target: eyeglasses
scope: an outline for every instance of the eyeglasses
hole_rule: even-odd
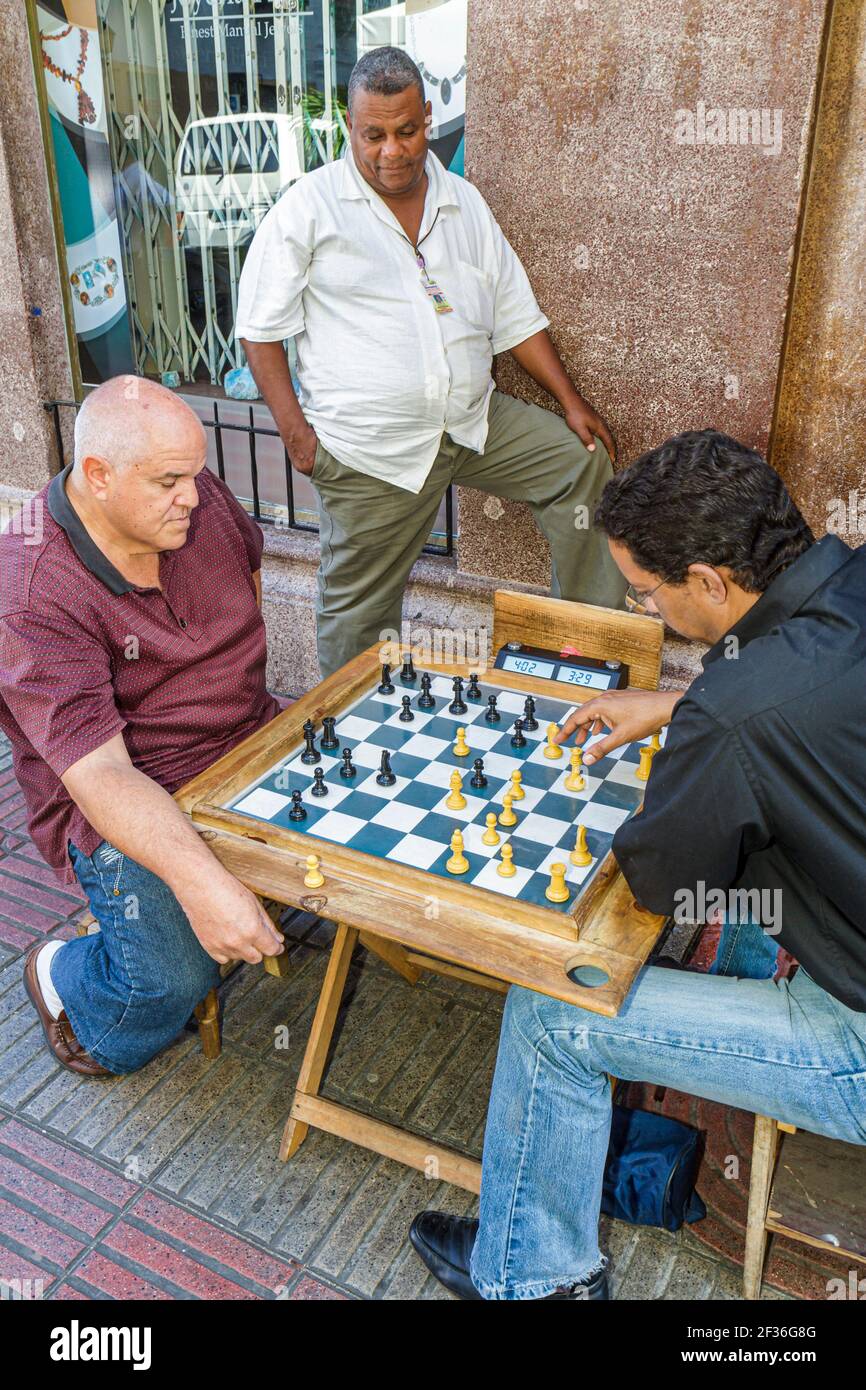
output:
[[[626,606],[631,613],[646,613],[646,602],[662,587],[671,581],[664,579],[651,590],[644,592],[639,591],[633,585],[629,585],[626,591],[625,598]]]

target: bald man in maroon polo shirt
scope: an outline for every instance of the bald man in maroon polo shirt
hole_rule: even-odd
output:
[[[221,481],[205,468],[206,434],[193,412],[169,391],[142,378],[110,380],[87,397],[76,422],[75,459],[35,499],[36,534],[23,535],[13,527],[0,537],[0,726],[12,743],[15,772],[25,795],[31,839],[63,882],[81,881],[102,931],[67,943],[41,942],[27,954],[24,979],[51,1049],[62,1064],[86,1076],[134,1071],[168,1044],[219,977],[218,965],[234,958],[255,963],[282,950],[282,941],[255,896],[222,867],[171,798],[172,792],[280,711],[265,685],[266,639],[260,610],[262,533]]]

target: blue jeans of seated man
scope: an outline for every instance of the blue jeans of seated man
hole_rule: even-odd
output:
[[[714,962],[708,973],[712,975],[736,976],[741,978],[756,979],[772,978],[777,969],[778,944],[777,937],[751,921],[724,921]]]
[[[177,898],[163,880],[103,840],[90,857],[69,843],[70,859],[101,931],[67,942],[51,961],[51,977],[80,1045],[105,1068],[119,1074],[135,1071],[159,1052],[180,1032],[193,1010],[220,978],[218,964],[202,949]]]
[[[854,1013],[824,991],[801,968],[790,981],[692,973],[646,967],[617,1018],[607,1018],[519,987],[511,987],[506,1004],[484,1142],[479,1234],[471,1258],[471,1278],[483,1297],[493,1299],[537,1298],[597,1273],[606,1264],[598,1246],[598,1222],[611,1112],[609,1073],[624,1080],[647,1081],[793,1123],[811,1132],[866,1145],[866,1013]],[[776,944],[757,928],[740,928],[726,966],[749,957],[766,973]]]

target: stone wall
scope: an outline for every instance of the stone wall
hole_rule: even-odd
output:
[[[728,0],[710,7],[693,0],[655,0],[651,6],[627,0],[527,0],[517,7],[497,0],[471,0],[466,167],[523,260],[573,380],[613,427],[622,463],[684,428],[715,426],[765,451],[770,433],[807,163],[825,12],[824,0]],[[461,493],[460,568],[536,583],[549,581],[548,555],[527,510]],[[506,355],[499,363],[499,384],[505,390],[543,404],[553,404]],[[725,123],[723,145],[714,110],[761,112],[762,125]],[[684,112],[690,112],[695,143],[677,143],[689,130]],[[852,301],[858,294],[856,280],[847,282]]]

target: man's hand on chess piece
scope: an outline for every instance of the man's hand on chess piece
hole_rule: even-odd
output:
[[[556,743],[563,743],[576,731],[576,741],[580,746],[591,735],[610,731],[584,753],[583,763],[588,766],[624,744],[649,737],[668,723],[682,692],[670,692],[627,690],[608,692],[585,702],[567,719],[556,737]]]

